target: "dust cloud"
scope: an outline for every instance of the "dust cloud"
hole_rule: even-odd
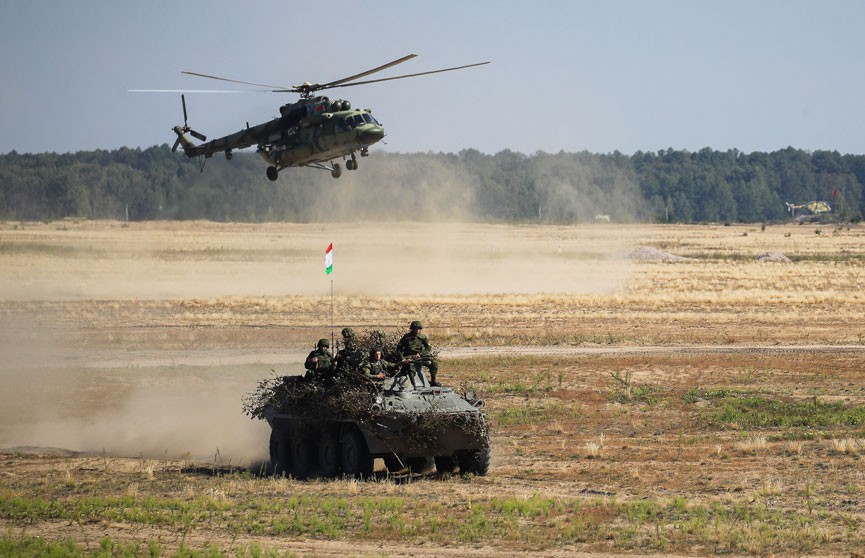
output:
[[[69,358],[76,351],[59,340],[63,335],[55,326],[30,320],[0,320],[0,381],[4,387],[0,394],[0,448],[59,448],[67,451],[128,457],[177,458],[242,465],[266,458],[269,429],[263,422],[251,420],[241,413],[240,396],[254,386],[255,378],[227,367],[202,366],[101,368],[95,360],[93,369],[70,365]]]
[[[611,293],[624,287],[629,274],[628,262],[616,256],[627,246],[627,242],[606,236],[604,227],[587,227],[581,230],[570,227],[514,226],[404,223],[394,227],[378,224],[364,224],[355,230],[334,236],[335,264],[334,282],[340,294],[377,296],[456,295],[523,293]]]
[[[136,386],[118,404],[80,417],[64,417],[47,415],[22,428],[22,437],[2,444],[9,446],[27,445],[45,447],[56,447],[91,453],[105,453],[116,456],[199,460],[244,465],[267,457],[269,428],[263,423],[251,420],[240,413],[239,395],[244,391],[231,389],[235,386],[222,385],[217,389],[180,389],[169,385],[157,387]]]
[[[634,223],[646,219],[647,208],[638,184],[637,177],[631,166],[611,156],[590,155],[586,153],[553,155],[541,153],[531,156],[508,152],[491,157],[477,155],[477,162],[466,164],[462,155],[444,154],[393,154],[381,153],[361,161],[362,172],[345,172],[338,181],[323,173],[313,177],[312,184],[299,191],[293,183],[289,187],[292,197],[269,207],[268,216],[319,223],[342,223],[355,221],[449,223],[480,223],[494,221],[529,221],[541,224],[591,224],[598,215],[608,216],[615,223]],[[290,181],[292,175],[291,170],[285,172],[285,179]],[[304,200],[299,208],[296,199]]]
[[[0,257],[0,298],[9,301],[48,300],[106,300],[196,298],[227,296],[326,296],[333,278],[338,294],[380,296],[466,295],[508,293],[607,293],[622,288],[628,277],[629,263],[618,254],[635,246],[636,228],[599,224],[572,226],[358,221],[332,224],[303,224],[133,223],[124,227],[83,224],[77,229],[51,233],[63,241],[60,257],[22,252]],[[334,246],[334,276],[324,277],[324,249],[331,241]],[[97,253],[88,249],[93,245],[100,247]]]
[[[265,363],[226,363],[204,357],[166,365],[160,348],[118,346],[118,350],[75,345],[77,327],[109,337],[144,318],[132,316],[115,324],[76,324],[74,314],[52,323],[33,310],[48,301],[119,301],[151,299],[160,300],[231,296],[326,296],[332,283],[337,295],[396,296],[465,295],[485,294],[612,293],[626,286],[631,263],[617,255],[633,245],[640,232],[625,227],[601,225],[562,226],[381,221],[307,224],[129,223],[30,224],[24,228],[0,228],[0,240],[21,247],[0,254],[0,448],[36,446],[131,457],[187,457],[191,459],[249,464],[267,456],[268,425],[242,415],[241,399],[271,367]],[[334,275],[324,275],[324,247],[334,242]],[[127,353],[134,351],[150,355],[136,362]],[[463,205],[454,191],[439,193]]]
[[[421,155],[392,157],[385,162],[386,154],[363,161],[363,172],[347,172],[337,181],[327,178],[320,186],[303,213],[317,223],[362,221],[383,222],[472,222],[477,220],[474,193],[477,188],[477,179],[471,176],[462,167],[449,165],[446,159]]]

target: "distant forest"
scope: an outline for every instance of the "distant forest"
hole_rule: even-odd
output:
[[[827,200],[832,206],[832,220],[859,222],[865,210],[865,156],[789,148],[769,153],[704,150],[696,152],[669,149],[657,152],[594,154],[588,152],[526,155],[506,150],[491,156],[472,149],[453,154],[436,153],[412,154],[374,153],[360,160],[360,170],[346,171],[335,181],[329,173],[310,168],[284,169],[275,183],[265,178],[265,163],[252,153],[237,153],[231,162],[216,156],[208,161],[202,174],[196,160],[190,160],[162,145],[143,150],[126,148],[110,151],[0,155],[0,220],[55,220],[65,218],[137,220],[177,220],[326,222],[330,220],[441,221],[470,220],[488,222],[545,223],[577,223],[593,221],[597,215],[609,216],[612,222],[664,222],[687,223],[781,222],[792,218],[785,205]]]

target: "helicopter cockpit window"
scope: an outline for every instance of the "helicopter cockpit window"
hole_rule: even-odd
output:
[[[362,116],[358,114],[353,117],[355,126],[361,126],[364,124],[364,120]]]
[[[347,117],[346,117],[344,121],[344,125],[346,129],[353,129],[355,126],[354,122],[351,116]]]

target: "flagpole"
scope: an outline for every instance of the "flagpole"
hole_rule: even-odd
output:
[[[325,274],[331,276],[331,345],[334,346],[334,306],[333,283],[333,278],[332,274],[333,270],[333,243],[331,242],[327,247],[325,251]]]
[[[331,278],[331,345],[334,346],[334,308],[333,287],[333,278]]]

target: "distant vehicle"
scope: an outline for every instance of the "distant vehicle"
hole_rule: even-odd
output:
[[[830,203],[823,201],[813,201],[808,203],[798,204],[793,204],[786,202],[785,203],[788,212],[794,217],[797,209],[806,211],[814,215],[819,215],[827,213],[831,213],[832,209]]]
[[[177,137],[171,151],[181,146],[186,157],[199,157],[202,170],[206,159],[217,153],[224,153],[227,159],[231,159],[233,150],[257,146],[259,155],[269,164],[266,173],[271,182],[277,180],[280,171],[285,168],[307,166],[330,171],[334,178],[341,176],[341,165],[333,159],[343,158],[347,170],[358,169],[357,152],[362,157],[368,156],[369,147],[381,140],[385,134],[383,126],[373,117],[369,109],[353,109],[348,100],[332,100],[325,96],[313,96],[317,91],[334,88],[361,85],[451,71],[488,64],[483,62],[436,70],[365,81],[354,81],[414,58],[417,54],[411,54],[388,63],[355,75],[323,84],[305,83],[291,87],[248,82],[188,71],[182,73],[205,78],[265,88],[278,93],[298,93],[301,100],[279,107],[280,116],[268,122],[245,128],[237,132],[208,142],[206,136],[189,128],[185,95],[181,95],[184,125],[172,127]],[[131,90],[135,92],[226,92],[209,90]],[[187,133],[205,143],[197,145],[188,137]]]

